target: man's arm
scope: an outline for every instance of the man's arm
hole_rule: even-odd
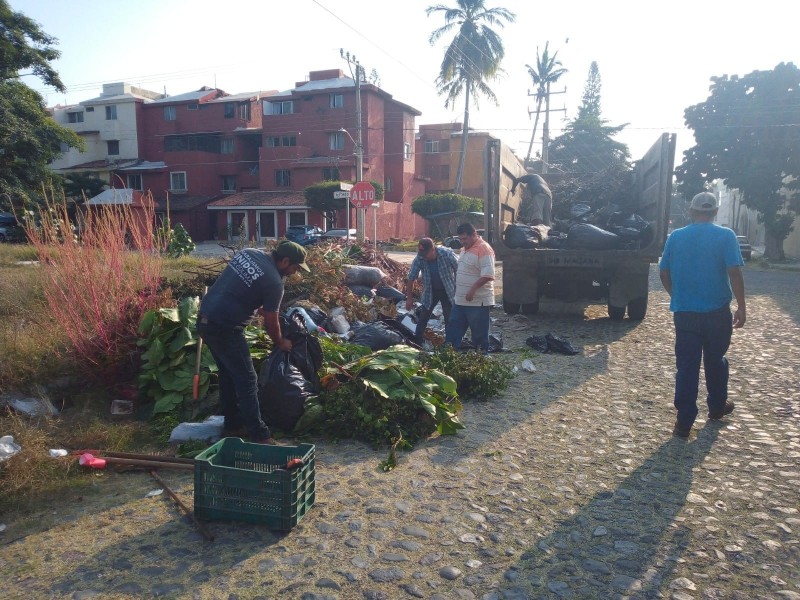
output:
[[[745,294],[744,281],[742,271],[738,265],[727,269],[733,293],[737,303],[737,309],[734,313],[733,318],[733,328],[741,328],[746,323],[746,313]]]
[[[282,336],[278,315],[278,312],[269,312],[259,309],[259,313],[263,318],[266,331],[272,340],[274,345],[279,348],[288,352],[292,350],[292,342]]]
[[[670,271],[667,269],[660,269],[659,272],[661,281],[667,293],[671,296],[672,283]]]
[[[405,285],[404,292],[406,296],[406,310],[410,311],[413,306],[413,281],[410,280],[406,280]]]
[[[488,282],[493,281],[494,277],[488,277],[484,276],[479,278],[467,292],[465,297],[467,301],[472,301],[477,290],[488,283]]]

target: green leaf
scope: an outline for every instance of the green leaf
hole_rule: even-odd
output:
[[[186,327],[181,327],[174,339],[170,342],[169,349],[172,354],[178,352],[187,346],[194,344],[194,339],[191,331]]]
[[[138,331],[140,335],[146,335],[150,333],[156,320],[157,316],[157,311],[151,310],[145,313],[142,318],[139,325]]]
[[[163,308],[158,310],[163,319],[176,323],[180,323],[180,319],[179,312],[177,308]]]
[[[156,402],[152,412],[155,414],[169,412],[179,405],[183,402],[183,395],[176,393],[171,393],[163,396]]]
[[[457,396],[457,386],[455,380],[451,377],[435,369],[429,369],[426,374],[447,396]]]

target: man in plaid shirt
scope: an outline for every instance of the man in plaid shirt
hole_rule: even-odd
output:
[[[458,260],[453,251],[448,248],[435,246],[431,238],[426,237],[420,239],[418,246],[418,253],[411,265],[405,287],[406,299],[406,309],[410,311],[413,305],[412,285],[422,272],[423,284],[422,308],[419,315],[415,335],[417,343],[421,344],[428,323],[433,310],[437,304],[441,301],[445,323],[448,323],[455,293],[455,276],[458,266]]]

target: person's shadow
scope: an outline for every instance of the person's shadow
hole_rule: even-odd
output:
[[[575,516],[560,522],[552,533],[536,541],[504,575],[504,584],[497,598],[510,599],[557,598],[656,597],[674,569],[677,560],[689,543],[691,531],[676,518],[688,501],[702,504],[705,500],[700,497],[689,497],[694,468],[703,461],[724,424],[708,421],[691,442],[674,437],[661,445],[658,450],[613,490],[599,492]]]

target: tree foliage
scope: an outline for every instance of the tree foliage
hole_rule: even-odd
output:
[[[483,209],[483,199],[469,197],[453,193],[432,193],[420,196],[413,201],[411,208],[412,212],[426,218],[436,214],[454,212],[481,212]]]
[[[333,193],[341,190],[341,182],[337,181],[323,181],[304,188],[304,195],[307,206],[322,213],[327,221],[329,227],[335,227],[338,211],[346,209],[349,201],[347,198],[334,198]],[[375,196],[376,200],[382,200],[384,196],[384,188],[379,182],[371,181],[375,191]]]
[[[30,73],[21,74],[39,76],[44,83],[64,92],[65,87],[50,63],[60,55],[52,46],[56,40],[45,34],[35,22],[21,13],[12,10],[6,0],[0,0],[0,208],[7,209],[19,206],[30,200],[43,200],[43,188],[49,187],[53,180],[47,165],[62,154],[62,145],[83,149],[82,142],[75,133],[59,126],[47,113],[42,96],[20,81],[20,71],[30,69]]]
[[[537,57],[535,69],[529,65],[525,65],[531,77],[533,84],[536,89],[536,115],[532,132],[531,139],[525,161],[526,166],[530,161],[531,153],[541,113],[542,105],[548,96],[550,84],[554,83],[563,75],[568,71],[563,67],[561,62],[557,58],[558,51],[551,56],[549,53],[549,42],[547,42],[541,55],[537,46]]]
[[[505,50],[501,37],[492,27],[504,28],[505,22],[514,23],[516,15],[503,7],[487,8],[484,0],[456,0],[454,7],[439,4],[428,7],[425,14],[443,13],[445,24],[432,32],[428,40],[432,46],[441,38],[457,28],[457,32],[446,49],[436,82],[438,93],[446,97],[445,108],[451,107],[462,94],[465,102],[461,152],[455,185],[456,194],[462,191],[464,167],[468,142],[470,97],[474,96],[476,105],[478,95],[482,95],[497,104],[497,98],[487,83],[498,75]]]
[[[758,211],[760,221],[764,223],[766,236],[766,257],[776,259],[783,259],[783,240],[789,235],[798,207],[798,179],[800,175],[800,70],[792,63],[781,63],[772,70],[753,72],[743,76],[723,76],[711,78],[710,94],[706,101],[687,108],[684,114],[687,126],[694,131],[695,145],[684,153],[684,162],[676,170],[679,191],[688,199],[703,189],[706,183],[721,178],[727,187],[740,190],[745,205]]]
[[[564,172],[574,174],[598,174],[608,170],[617,171],[620,167],[629,168],[630,152],[626,145],[612,138],[628,125],[608,126],[608,121],[602,118],[600,104],[601,83],[600,74],[595,61],[590,68],[581,104],[576,118],[568,123],[564,134],[553,139],[549,146],[549,163]]]

